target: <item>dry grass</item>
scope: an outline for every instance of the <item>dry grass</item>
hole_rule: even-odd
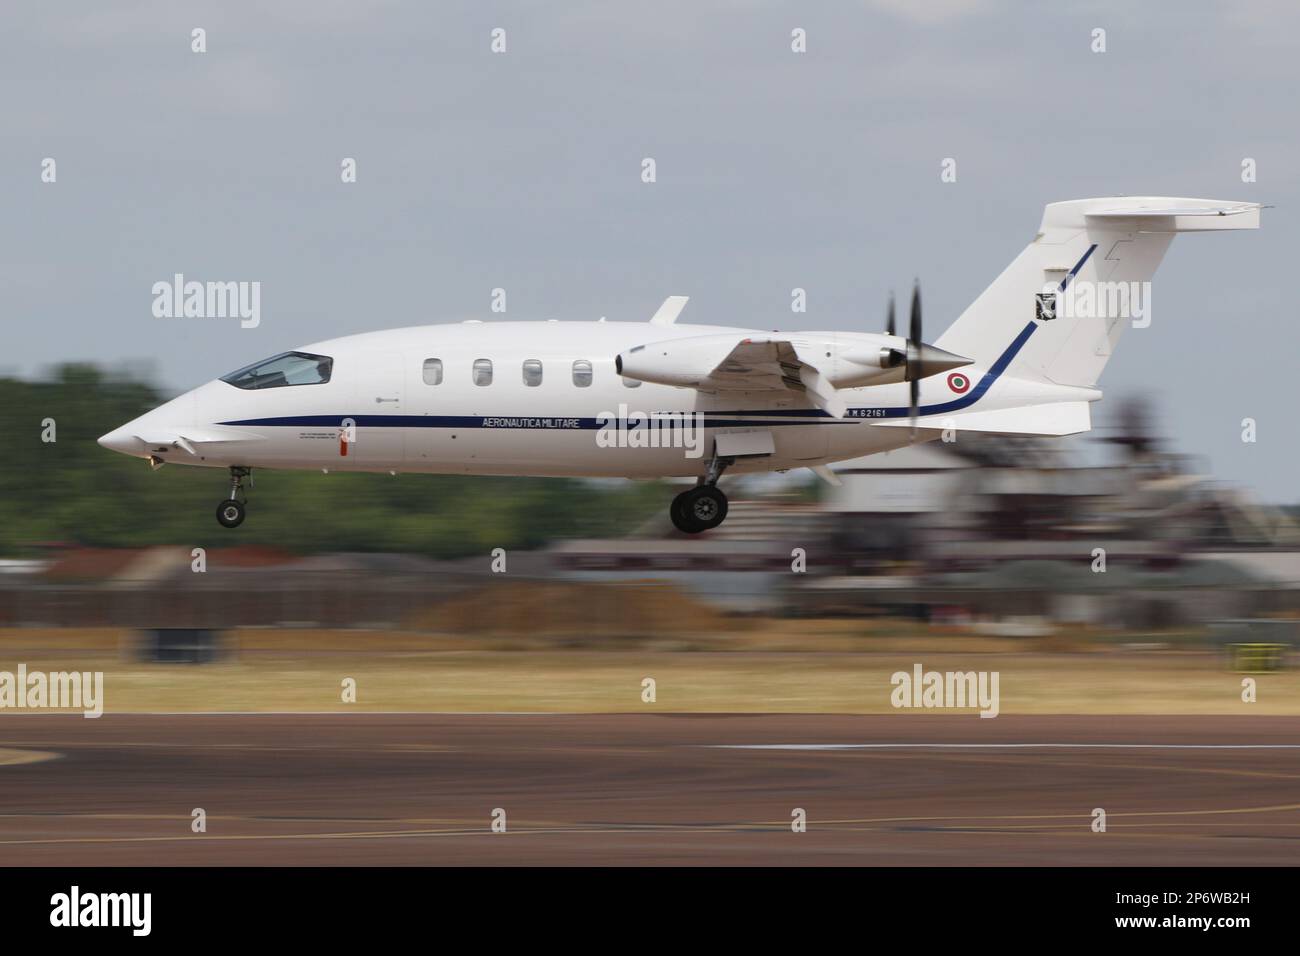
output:
[[[226,662],[199,666],[137,663],[124,654],[132,636],[127,631],[0,631],[0,670],[13,670],[21,660],[32,670],[104,670],[107,712],[292,711],[794,712],[825,713],[892,713],[890,676],[919,662],[928,670],[998,670],[1002,714],[1300,714],[1300,671],[1258,676],[1258,704],[1241,702],[1241,676],[1229,671],[1219,656],[1198,651],[1129,652],[1095,647],[1087,653],[1046,653],[1026,648],[1026,642],[972,637],[932,630],[911,637],[853,622],[764,622],[741,634],[705,636],[691,646],[730,645],[736,650],[674,650],[654,641],[626,644],[622,650],[534,650],[518,639],[510,651],[484,649],[484,639],[403,632],[244,630],[236,635],[240,651]],[[341,683],[346,677],[357,680],[357,703],[341,703]],[[657,702],[641,702],[643,678],[657,681]]]

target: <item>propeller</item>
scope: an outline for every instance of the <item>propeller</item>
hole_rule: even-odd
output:
[[[972,360],[946,351],[923,341],[919,279],[914,284],[905,349],[900,349],[889,346],[881,350],[881,365],[885,368],[903,367],[904,379],[909,385],[909,412],[913,441],[916,436],[919,412],[920,380],[951,369],[973,364]],[[891,292],[887,316],[886,333],[892,336],[896,335],[895,300]]]
[[[916,426],[919,408],[920,379],[924,373],[922,359],[923,342],[919,280],[914,283],[908,334],[905,377],[909,384],[909,403],[912,437],[915,441],[917,427]]]

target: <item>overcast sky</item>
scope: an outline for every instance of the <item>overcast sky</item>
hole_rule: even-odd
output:
[[[1294,368],[1300,342],[1293,289],[1300,134],[1300,6],[1293,3],[1019,3],[978,0],[592,2],[22,2],[0,8],[0,73],[6,100],[0,132],[0,268],[4,321],[0,369],[31,376],[62,360],[153,361],[156,382],[176,392],[283,349],[339,334],[476,317],[490,320],[491,289],[507,290],[508,318],[646,319],[669,293],[692,296],[681,321],[809,329],[879,330],[887,293],[922,277],[930,342],[1031,240],[1046,202],[1119,193],[1275,202],[1259,232],[1179,237],[1156,278],[1151,328],[1129,331],[1100,383],[1111,399],[1148,392],[1175,447],[1207,458],[1213,472],[1270,500],[1298,500]],[[261,281],[261,326],[242,330],[237,319],[155,319],[151,285],[178,272],[197,280]],[[793,287],[807,289],[808,313],[790,313]],[[1258,443],[1241,443],[1242,418],[1258,420]],[[357,159],[358,182],[341,183],[342,158]],[[940,182],[940,162],[957,159],[957,183]],[[207,53],[190,52],[193,28],[206,29]],[[655,158],[658,182],[641,182],[642,158]],[[792,29],[807,30],[807,53],[791,52]],[[41,183],[43,158],[56,159],[57,182]],[[1257,161],[1258,183],[1241,182],[1245,157]],[[507,53],[489,49],[495,27],[506,30]],[[1106,53],[1091,52],[1093,29],[1106,30]]]

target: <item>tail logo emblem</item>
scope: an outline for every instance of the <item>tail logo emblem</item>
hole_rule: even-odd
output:
[[[1035,296],[1035,319],[1042,321],[1048,321],[1056,318],[1057,297],[1055,293],[1037,293]]]

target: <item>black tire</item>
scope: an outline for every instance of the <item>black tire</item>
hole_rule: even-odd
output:
[[[245,505],[240,501],[233,499],[229,499],[220,503],[217,508],[216,514],[218,522],[223,526],[229,528],[234,528],[240,525],[245,517]]]
[[[676,511],[682,522],[677,526],[688,533],[698,533],[716,528],[725,520],[728,509],[727,497],[715,486],[703,485],[690,490],[681,495],[676,506]]]
[[[689,523],[681,508],[683,500],[689,492],[682,492],[674,497],[670,505],[670,517],[674,526],[681,532],[689,534],[697,533],[700,529]]]

